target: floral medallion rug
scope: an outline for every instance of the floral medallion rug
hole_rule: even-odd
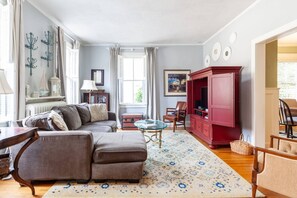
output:
[[[144,166],[143,179],[137,184],[130,183],[122,181],[109,181],[105,183],[95,183],[91,181],[87,184],[78,184],[74,181],[66,181],[58,182],[51,187],[44,197],[48,198],[53,197],[141,197],[234,197],[251,197],[251,185],[235,171],[229,166],[199,142],[187,132],[183,130],[174,132],[167,130],[163,130],[162,148],[159,148],[158,144],[151,142],[147,144],[148,156]],[[257,191],[257,196],[261,197],[264,195]]]

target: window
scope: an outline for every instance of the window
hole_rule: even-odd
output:
[[[14,65],[10,60],[9,54],[10,48],[10,39],[11,41],[10,34],[11,29],[10,24],[10,5],[6,4],[2,4],[0,1],[0,69],[4,69],[7,80],[11,87],[12,88],[14,88],[14,81],[15,83],[14,74]],[[14,98],[13,94],[5,95],[1,94],[0,97],[0,122],[8,121],[9,120],[13,120],[14,112]]]
[[[278,65],[278,87],[280,88],[279,93],[280,98],[296,98],[297,100],[297,62],[279,62]]]
[[[120,98],[120,104],[131,105],[143,105],[146,103],[145,86],[146,75],[145,68],[145,58],[144,54],[140,55],[130,55],[120,56],[119,72],[119,76]]]
[[[66,81],[67,79],[66,86],[66,99],[68,104],[75,104],[79,103],[79,95],[80,97],[79,88],[79,49],[73,49],[72,44],[66,42]]]

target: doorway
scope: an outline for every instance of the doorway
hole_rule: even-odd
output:
[[[257,38],[252,41],[252,55],[251,60],[252,94],[252,143],[256,146],[265,147],[266,132],[265,119],[266,116],[265,109],[265,64],[266,44],[290,34],[297,32],[297,20],[268,33]]]

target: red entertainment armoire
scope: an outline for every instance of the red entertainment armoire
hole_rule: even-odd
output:
[[[189,131],[193,133],[208,143],[210,148],[215,148],[220,145],[228,145],[233,140],[238,139],[241,133],[240,118],[240,109],[239,90],[241,66],[212,66],[189,74],[190,79],[187,83],[187,93],[188,113],[190,116],[190,124]]]

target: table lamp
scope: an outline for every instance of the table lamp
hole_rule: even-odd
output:
[[[95,84],[95,81],[91,80],[85,80],[84,79],[83,84],[81,88],[81,90],[85,90],[89,92],[89,101],[88,101],[90,104],[91,96],[91,92],[94,90],[98,90]]]
[[[13,92],[13,91],[9,85],[7,81],[5,76],[4,71],[3,69],[0,69],[0,94],[12,94]],[[1,129],[0,132],[1,134]]]

